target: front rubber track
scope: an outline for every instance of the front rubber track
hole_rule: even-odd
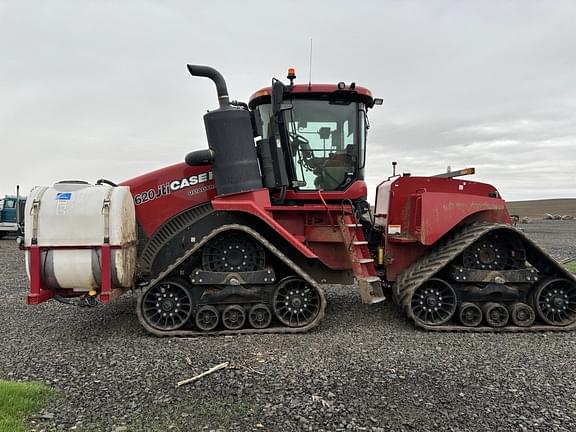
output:
[[[144,327],[146,331],[156,336],[163,337],[194,337],[217,336],[227,336],[249,334],[295,334],[307,332],[316,327],[322,320],[325,314],[326,300],[324,293],[321,289],[319,292],[321,303],[319,312],[315,319],[309,324],[303,327],[296,328],[281,326],[262,329],[245,328],[237,330],[218,330],[212,331],[184,330],[180,329],[171,331],[161,331],[149,326],[143,319],[141,315],[141,304],[143,296],[139,295],[137,303],[137,313],[140,324]]]
[[[188,250],[157,277],[144,287],[138,297],[136,311],[140,324],[144,327],[146,331],[154,335],[162,337],[190,337],[213,336],[222,336],[246,334],[291,334],[304,333],[316,327],[323,319],[327,302],[323,289],[312,277],[253,229],[244,225],[234,224],[229,224],[217,228]],[[155,285],[167,277],[174,271],[189,257],[198,251],[212,238],[225,231],[242,231],[250,235],[266,247],[270,253],[274,254],[279,259],[297,275],[316,288],[319,294],[320,300],[320,309],[316,317],[312,322],[305,326],[296,328],[280,326],[276,327],[270,327],[263,329],[254,329],[250,328],[235,330],[225,330],[205,331],[177,329],[178,330],[165,331],[156,329],[147,324],[142,315],[141,309],[143,296],[148,287]]]

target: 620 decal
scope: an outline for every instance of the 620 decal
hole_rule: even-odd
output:
[[[206,182],[213,181],[213,172],[211,171],[174,180],[158,185],[156,189],[150,189],[134,196],[134,201],[135,205],[140,205],[177,191],[190,188],[197,185],[201,185]],[[215,184],[210,185],[205,185],[193,189],[188,192],[189,196],[215,189]]]
[[[163,196],[170,194],[171,190],[170,191],[169,182],[164,184],[158,185],[157,189],[151,189],[134,196],[134,201],[135,205],[139,205]]]

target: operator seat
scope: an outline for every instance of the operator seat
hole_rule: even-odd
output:
[[[354,170],[354,156],[356,153],[356,146],[352,144],[347,144],[345,151],[332,153],[324,162],[319,169],[319,174],[315,181],[315,187],[327,190],[336,190],[346,179],[346,174]]]

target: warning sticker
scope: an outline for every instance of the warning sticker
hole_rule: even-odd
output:
[[[388,225],[388,234],[400,234],[401,232],[401,225]]]

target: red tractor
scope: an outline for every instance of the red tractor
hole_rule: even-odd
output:
[[[36,304],[53,297],[68,302],[106,303],[129,287],[141,289],[136,311],[146,331],[161,336],[181,335],[192,336],[249,333],[294,333],[307,331],[320,323],[326,307],[323,285],[356,283],[363,303],[378,303],[387,291],[415,325],[428,330],[503,331],[570,330],[576,326],[576,278],[513,227],[504,201],[494,186],[457,178],[473,171],[467,170],[429,177],[393,175],[377,186],[375,207],[368,205],[364,171],[366,159],[367,111],[382,102],[363,87],[352,84],[294,84],[295,72],[289,69],[288,86],[278,80],[253,94],[247,103],[230,101],[224,78],[212,67],[187,65],[191,75],[210,78],[215,84],[220,107],[204,115],[208,149],[189,153],[184,161],[115,185],[101,180],[95,185],[56,183],[54,197],[42,204],[49,192],[34,189],[29,200],[24,247],[27,251],[30,286],[29,303]],[[54,205],[50,226],[44,222],[45,231],[84,208],[79,193],[97,192],[96,211],[102,220],[102,240],[78,242],[68,223],[62,233],[42,240],[42,208]],[[82,282],[83,274],[68,277],[72,264],[62,265],[63,260],[78,259],[84,253],[90,280]],[[113,196],[126,189],[130,202],[120,209]],[[115,205],[123,220],[111,228]]]

